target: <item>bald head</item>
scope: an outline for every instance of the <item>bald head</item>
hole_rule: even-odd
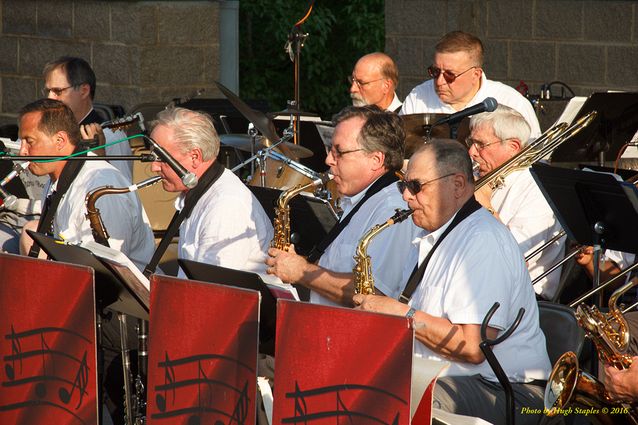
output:
[[[374,52],[366,55],[360,58],[357,62],[352,73],[352,82],[350,88],[350,93],[354,106],[376,105],[382,109],[387,109],[392,102],[398,81],[398,70],[393,60],[386,54],[379,52]]]

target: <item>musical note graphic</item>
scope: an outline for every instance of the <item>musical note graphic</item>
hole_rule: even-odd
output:
[[[10,364],[5,365],[5,372],[9,380],[15,380],[15,366],[16,358],[20,359],[19,360],[20,370],[20,374],[22,374],[22,359],[19,355],[22,351],[20,341],[16,336],[15,330],[13,324],[11,326],[11,333],[8,337],[11,342],[11,354],[13,357]],[[7,338],[7,336],[4,337]]]
[[[295,386],[294,391],[285,393],[286,399],[293,399],[294,407],[293,416],[283,418],[280,423],[302,423],[306,424],[314,420],[329,418],[335,418],[338,424],[345,418],[349,424],[356,423],[355,419],[362,418],[384,425],[399,425],[399,405],[407,406],[407,401],[384,389],[366,385],[348,384],[321,387],[302,391],[297,380]],[[367,408],[364,401],[366,397],[370,397],[369,405],[378,406],[382,399],[384,407],[383,417],[370,414],[371,409]],[[357,400],[358,406],[357,410],[347,403],[342,394],[351,392],[356,394],[350,396],[350,400]],[[397,408],[391,408],[394,403]],[[335,408],[328,407],[332,404]]]
[[[66,404],[70,402],[72,396],[76,389],[78,389],[79,397],[78,403],[76,409],[80,407],[85,394],[87,393],[86,389],[88,385],[89,368],[87,362],[87,352],[85,351],[74,380],[70,391],[65,388],[60,388],[59,393],[59,397],[62,402]]]
[[[164,371],[163,384],[154,386],[157,412],[151,412],[150,417],[156,420],[174,418],[178,416],[187,416],[187,424],[192,425],[198,425],[202,423],[229,424],[245,425],[251,410],[251,401],[248,382],[255,379],[255,369],[229,356],[210,354],[205,354],[173,359],[165,352],[164,360],[157,363],[157,367]],[[242,388],[234,385],[238,374],[246,376]],[[220,362],[227,363],[221,367],[214,366]],[[169,399],[168,395],[169,391],[173,396]]]
[[[166,412],[166,403],[167,401],[166,394],[169,388],[175,381],[175,372],[173,366],[172,366],[167,352],[165,352],[165,358],[164,365],[166,365],[164,369],[164,395],[158,393],[156,396],[156,402],[158,409],[162,412]],[[175,394],[176,388],[173,386],[172,391],[173,400],[172,403],[175,404]]]
[[[4,339],[10,341],[11,351],[1,358],[6,362],[5,370],[8,380],[1,383],[0,388],[27,388],[26,397],[0,406],[0,412],[5,412],[22,409],[27,409],[33,406],[45,406],[63,411],[84,424],[83,419],[59,402],[68,404],[75,393],[79,393],[78,402],[74,409],[79,409],[88,393],[89,375],[90,370],[88,360],[89,348],[93,348],[94,341],[70,329],[55,327],[43,327],[18,331],[12,322],[9,332],[4,334]],[[65,386],[59,390],[59,399],[52,400],[48,398],[48,387],[57,383]],[[69,379],[64,372],[77,369],[74,379]],[[84,347],[82,359],[72,353],[79,351],[78,347]]]

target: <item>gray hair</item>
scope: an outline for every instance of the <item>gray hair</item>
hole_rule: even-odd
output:
[[[402,125],[402,120],[397,114],[385,111],[374,105],[370,105],[362,107],[348,106],[333,117],[333,124],[335,126],[344,121],[353,118],[360,118],[366,120],[357,138],[359,145],[367,152],[381,152],[385,154],[384,167],[389,171],[397,171],[401,169],[403,165],[405,142],[405,132]]]
[[[474,181],[472,166],[472,162],[466,147],[461,143],[456,140],[448,139],[434,139],[429,140],[414,153],[431,152],[434,156],[437,171],[441,176],[446,174],[455,173],[462,173],[467,179],[469,183]]]
[[[209,161],[215,159],[219,153],[220,145],[220,140],[211,118],[208,114],[201,112],[178,107],[169,108],[158,113],[154,126],[161,125],[167,126],[173,130],[175,138],[181,149],[182,153],[186,153],[195,148],[199,148],[202,152],[202,157],[203,161]]]
[[[485,112],[472,116],[470,120],[470,131],[479,126],[488,125],[493,129],[495,136],[501,140],[513,139],[517,139],[521,141],[522,146],[527,145],[530,136],[531,130],[529,125],[523,116],[517,111],[505,105],[499,104],[493,112]]]

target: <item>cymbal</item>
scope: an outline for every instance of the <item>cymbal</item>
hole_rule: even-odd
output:
[[[410,114],[401,116],[403,123],[403,127],[406,134],[405,145],[405,158],[409,159],[412,155],[425,141],[425,137],[436,138],[442,138],[451,139],[451,130],[449,124],[444,124],[433,126],[437,121],[449,115],[450,114],[422,113]],[[457,140],[463,141],[469,134],[469,119],[465,119],[458,125],[457,132]]]
[[[219,136],[222,144],[233,148],[248,152],[252,151],[251,147],[252,143],[250,136],[242,134],[225,134]],[[312,156],[313,152],[305,147],[288,142],[282,142],[275,147],[275,150],[279,149],[282,145],[288,150],[297,158],[307,158]],[[255,151],[265,149],[275,144],[265,137],[257,137],[255,140]]]
[[[280,111],[274,112],[269,112],[267,115],[273,118],[278,116],[285,115],[296,115],[312,117],[318,117],[319,115],[313,113],[302,111],[296,108],[290,106],[285,109]]]
[[[250,122],[255,126],[260,133],[270,140],[278,141],[279,139],[273,123],[266,115],[259,111],[254,110],[244,102],[230,90],[217,81],[215,83],[219,89],[228,99],[233,106]]]

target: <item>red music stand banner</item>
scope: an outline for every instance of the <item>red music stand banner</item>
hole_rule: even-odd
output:
[[[219,285],[173,278],[165,276],[151,275],[148,395],[147,418],[150,424],[254,424],[256,413],[256,396],[259,308],[259,292]]]
[[[408,319],[356,310],[280,300],[278,304],[276,339],[276,363],[273,424],[311,423],[315,425],[343,423],[370,423],[396,425],[410,423],[411,375],[414,335]]]
[[[94,277],[91,268],[0,253],[0,352],[3,364],[3,372],[0,376],[0,424],[97,424],[97,391]]]

